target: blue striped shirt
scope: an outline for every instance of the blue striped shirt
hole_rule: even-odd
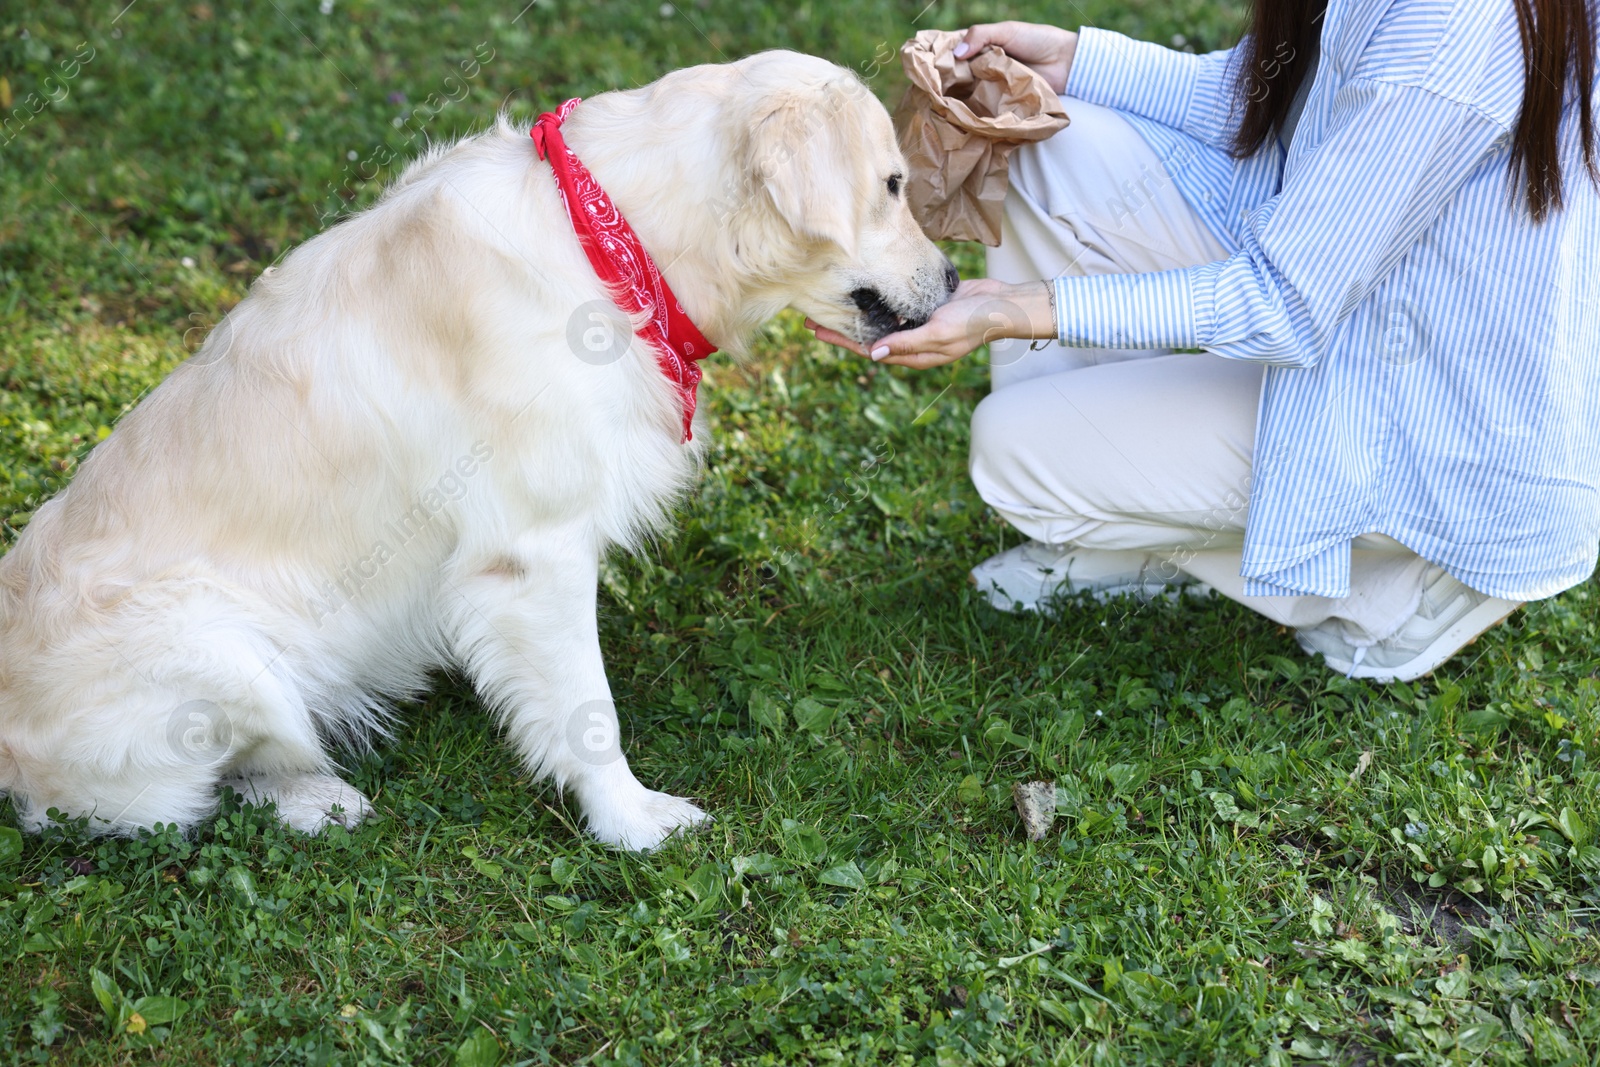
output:
[[[1081,33],[1066,95],[1119,109],[1163,159],[1177,188],[1231,254],[1223,261],[1166,272],[1057,279],[1058,329],[1064,344],[1093,347],[1187,347],[1266,364],[1242,571],[1252,595],[1349,595],[1350,540],[1366,531],[1388,534],[1480,592],[1517,600],[1541,599],[1586,579],[1595,568],[1600,529],[1600,199],[1579,158],[1575,103],[1569,102],[1562,129],[1566,208],[1536,226],[1508,176],[1510,138],[1521,106],[1523,69],[1515,11],[1509,0],[1330,0],[1321,38],[1321,61],[1287,152],[1273,140],[1249,159],[1235,161],[1225,150],[1236,126],[1234,50],[1194,56],[1091,28]]]

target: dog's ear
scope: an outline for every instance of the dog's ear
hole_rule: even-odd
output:
[[[798,234],[807,239],[833,242],[852,256],[856,254],[863,198],[858,174],[866,141],[857,134],[859,101],[856,97],[869,92],[860,84],[843,80],[811,89],[797,89],[780,93],[757,120],[751,143],[751,163],[757,184],[765,188],[779,216]]]

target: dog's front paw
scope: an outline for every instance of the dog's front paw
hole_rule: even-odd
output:
[[[658,791],[642,790],[637,794],[616,802],[595,804],[586,811],[586,819],[589,830],[601,842],[624,850],[645,851],[654,849],[674,835],[710,823],[713,817],[689,801]]]
[[[259,775],[246,778],[225,780],[221,784],[231,788],[245,799],[256,804],[272,801],[282,822],[294,829],[308,833],[318,833],[336,824],[352,830],[373,811],[370,801],[360,791],[337,777],[319,774],[299,775]]]

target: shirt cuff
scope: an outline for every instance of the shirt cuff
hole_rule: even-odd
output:
[[[1149,349],[1199,347],[1198,332],[1190,269],[1147,273],[1055,278],[1056,328],[1061,344],[1072,347]]]

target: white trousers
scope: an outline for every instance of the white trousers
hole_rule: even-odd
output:
[[[1246,597],[1239,567],[1251,492],[1252,455],[1263,367],[1205,354],[1070,348],[1054,344],[1033,352],[1024,340],[991,345],[992,391],[973,416],[970,472],[980,496],[1013,525],[1034,540],[1094,549],[1156,552],[1168,577],[1184,572],[1283,625],[1302,629],[1339,618],[1375,643],[1390,636],[1418,610],[1423,588],[1441,571],[1387,536],[1371,534],[1355,538],[1349,597]],[[1020,148],[1012,158],[1001,245],[988,252],[988,275],[1004,281],[1172,269],[1224,259],[1228,252],[1182,198],[1156,153],[1116,111],[1067,98],[1071,125],[1045,142]]]

